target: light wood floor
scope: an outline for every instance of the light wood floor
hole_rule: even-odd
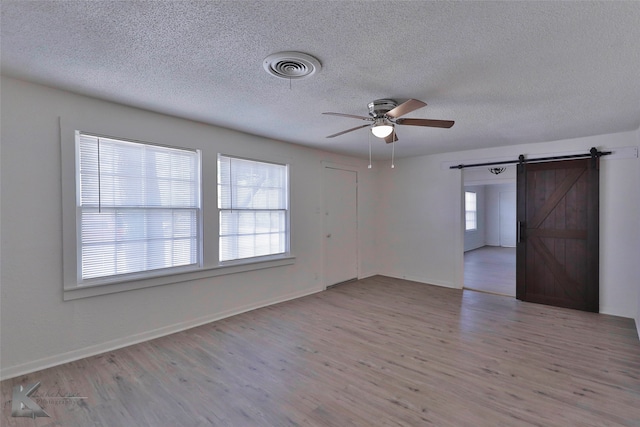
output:
[[[471,251],[465,252],[464,257],[464,285],[466,289],[472,289],[515,297],[516,293],[516,248],[511,248],[491,246],[485,246]]]
[[[338,427],[357,426],[640,426],[640,344],[632,320],[521,302],[510,298],[475,292],[448,289],[378,276],[335,287],[322,293],[254,311],[155,340],[2,382],[2,426],[332,426]],[[42,384],[37,394],[57,393],[89,397],[63,405],[43,404],[51,419],[10,418],[11,387],[37,381]]]

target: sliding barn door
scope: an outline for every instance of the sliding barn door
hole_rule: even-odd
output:
[[[518,204],[517,274],[516,297],[520,300],[595,312],[599,311],[598,219],[599,189],[598,159],[573,160],[519,165],[517,178]]]

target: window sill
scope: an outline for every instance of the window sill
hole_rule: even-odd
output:
[[[118,281],[104,283],[64,287],[63,298],[66,301],[133,290],[178,283],[214,277],[282,266],[295,264],[295,256],[291,255],[287,255],[281,257],[247,261],[240,261],[212,267],[205,267],[193,270],[172,273],[160,276],[141,278],[129,278]]]

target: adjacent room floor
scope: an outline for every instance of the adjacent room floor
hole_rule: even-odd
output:
[[[477,290],[486,292],[515,297],[516,293],[516,248],[501,247],[493,246],[486,246],[470,251],[464,253],[464,286],[466,289]]]
[[[342,285],[310,296],[263,308],[165,337],[2,382],[2,426],[237,426],[241,427],[298,426],[521,426],[640,426],[640,344],[633,320],[521,302],[513,298],[433,286],[378,276]],[[41,382],[41,386],[32,397],[47,396],[39,400],[50,418],[13,418],[10,411],[13,386]],[[87,399],[61,399],[70,395]]]

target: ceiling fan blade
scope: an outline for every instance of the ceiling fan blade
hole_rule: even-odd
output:
[[[386,137],[384,139],[386,143],[392,143],[398,141],[397,135],[395,129],[394,129],[391,134],[390,134]]]
[[[409,100],[397,106],[388,112],[387,111],[386,116],[393,118],[397,118],[402,116],[413,111],[426,106],[427,104],[421,101],[414,99],[409,99]]]
[[[358,126],[341,132],[327,136],[326,138],[331,138],[342,135],[349,132],[357,130],[362,128],[371,126],[370,124],[366,124],[364,125]]]
[[[443,120],[421,119],[404,118],[400,118],[396,120],[396,124],[404,125],[421,126],[431,127],[446,128],[450,128],[454,125],[455,121]]]
[[[374,118],[363,116],[353,115],[349,114],[330,112],[325,112],[321,114],[328,115],[330,115],[344,117],[354,118],[364,120],[372,121],[373,119]]]

